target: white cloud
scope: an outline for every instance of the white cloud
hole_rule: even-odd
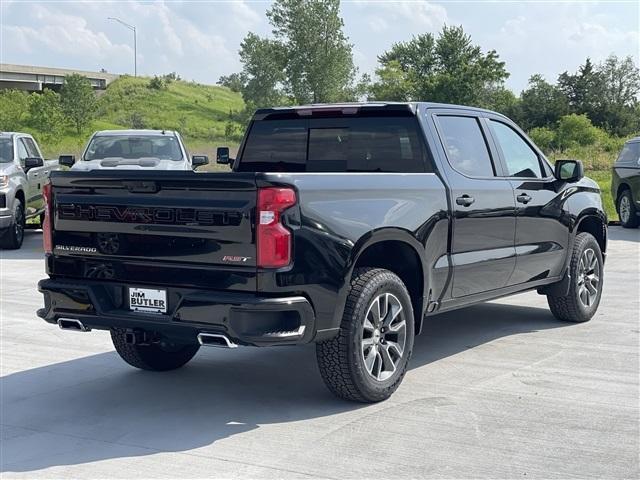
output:
[[[90,57],[100,59],[105,59],[112,55],[132,55],[132,49],[125,45],[112,43],[103,32],[95,32],[88,28],[86,20],[81,17],[55,12],[41,5],[35,5],[30,13],[35,25],[10,25],[3,27],[3,50],[13,48],[26,53],[43,52],[50,52],[63,54],[73,57]],[[47,22],[38,28],[37,24]]]
[[[518,90],[524,88],[529,75],[540,72],[550,81],[555,81],[558,74],[564,71],[573,71],[589,57],[598,63],[612,53],[622,56],[631,55],[638,59],[638,47],[640,40],[638,29],[621,28],[616,18],[599,12],[596,4],[569,4],[553,5],[533,5],[520,15],[509,18],[493,33],[486,35],[482,40],[484,45],[497,50],[502,60],[507,61],[507,69],[513,73],[509,83]]]

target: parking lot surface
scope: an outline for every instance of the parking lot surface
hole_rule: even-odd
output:
[[[409,371],[399,390],[390,400],[371,406],[338,401],[326,390],[317,371],[314,347],[228,350],[202,349],[186,368],[166,373],[141,372],[128,366],[114,352],[107,332],[76,333],[63,331],[35,317],[42,300],[35,283],[44,276],[40,232],[30,230],[20,251],[0,251],[1,417],[0,475],[4,478],[194,478],[198,477],[451,478],[638,478],[639,412],[640,231],[612,227],[605,273],[605,289],[600,309],[592,321],[583,325],[557,322],[547,309],[545,297],[529,293],[430,318],[416,344]]]

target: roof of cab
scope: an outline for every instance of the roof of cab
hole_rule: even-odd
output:
[[[155,136],[172,135],[176,135],[176,132],[171,130],[160,130],[138,129],[130,129],[126,130],[108,130],[98,131],[94,133],[94,136]]]
[[[475,107],[431,102],[399,102],[373,101],[371,102],[356,102],[316,104],[267,108],[258,109],[255,114],[259,119],[275,113],[284,113],[288,111],[296,111],[301,115],[310,114],[314,111],[343,110],[344,114],[353,113],[348,110],[358,110],[363,109],[380,110],[409,111],[415,115],[418,108],[430,109],[434,108],[443,109],[457,109],[502,115],[492,111]]]

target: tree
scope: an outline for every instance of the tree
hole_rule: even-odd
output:
[[[244,69],[240,75],[247,80],[242,90],[242,94],[248,109],[277,105],[283,103],[287,103],[282,92],[282,85],[285,79],[284,71],[286,60],[283,47],[277,41],[262,38],[250,32],[242,41],[239,54]]]
[[[29,102],[30,124],[45,135],[57,135],[62,131],[66,123],[66,119],[61,107],[60,95],[53,91],[45,88],[42,94],[34,93],[30,95]]]
[[[96,99],[89,80],[84,76],[77,74],[66,75],[60,94],[61,107],[63,112],[76,129],[77,133],[81,133],[89,124],[93,118],[96,108]]]
[[[273,27],[273,34],[283,48],[286,60],[285,69],[285,90],[297,103],[320,102],[331,102],[344,100],[353,84],[356,72],[352,57],[352,47],[343,31],[344,23],[339,14],[340,0],[276,0],[266,15]]]
[[[640,92],[640,73],[631,56],[621,59],[614,55],[610,55],[606,61],[598,66],[598,70],[600,81],[599,96],[601,100],[601,114],[596,117],[597,124],[605,128],[611,133],[619,135],[626,135],[637,132],[640,127],[640,122],[638,96]]]
[[[217,84],[228,88],[234,92],[241,93],[246,84],[246,80],[245,76],[241,73],[233,73],[227,76],[221,76],[217,82]]]
[[[15,131],[20,129],[28,112],[28,96],[25,92],[17,90],[4,90],[0,92],[0,131]]]
[[[364,84],[355,82],[357,71],[353,63],[351,46],[343,31],[344,24],[339,14],[340,0],[276,0],[267,12],[267,17],[272,27],[273,38],[263,38],[251,32],[243,40],[240,50],[240,59],[243,66],[242,72],[221,78],[218,83],[240,89],[249,108],[268,106],[285,103],[334,102],[354,99],[364,88]]]
[[[607,130],[611,133],[619,135],[626,135],[636,132],[640,126],[640,118],[638,110],[638,96],[640,92],[640,75],[637,67],[631,57],[620,59],[614,55],[610,55],[602,64],[594,65],[588,57],[575,74],[563,73],[558,77],[558,86],[567,98],[570,111],[577,114],[586,114],[594,124]]]
[[[575,74],[570,74],[566,71],[558,76],[558,87],[566,97],[571,113],[582,113],[587,114],[591,119],[595,118],[600,107],[599,91],[602,80],[601,76],[594,65],[588,57],[583,65],[581,65]]]
[[[499,60],[498,54],[493,50],[483,53],[479,46],[473,45],[470,36],[465,33],[462,27],[449,27],[445,26],[436,39],[431,33],[418,35],[409,41],[394,44],[389,51],[383,53],[378,59],[381,66],[376,72],[378,80],[372,87],[374,99],[385,100],[380,94],[392,93],[396,98],[477,105],[482,103],[487,91],[501,87],[509,75],[505,68],[505,64]]]
[[[540,75],[536,74],[531,77],[529,81],[528,88],[521,93],[521,99],[520,106],[522,114],[521,122],[525,128],[544,127],[553,127],[561,117],[569,112],[569,105],[566,97],[558,87],[549,83]]]

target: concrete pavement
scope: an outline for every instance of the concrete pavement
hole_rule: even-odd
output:
[[[638,478],[639,426],[640,231],[611,227],[603,301],[593,321],[577,325],[560,323],[549,314],[544,297],[529,293],[431,318],[417,341],[409,372],[398,392],[387,402],[367,406],[337,401],[325,388],[316,369],[314,347],[222,350],[204,349],[183,369],[166,373],[138,372],[119,359],[106,332],[66,333],[36,318],[35,311],[42,303],[34,285],[44,275],[39,231],[28,231],[25,245],[21,251],[0,251],[0,377],[1,423],[0,470],[2,478],[191,478],[202,477],[299,478],[303,477],[366,478]]]

